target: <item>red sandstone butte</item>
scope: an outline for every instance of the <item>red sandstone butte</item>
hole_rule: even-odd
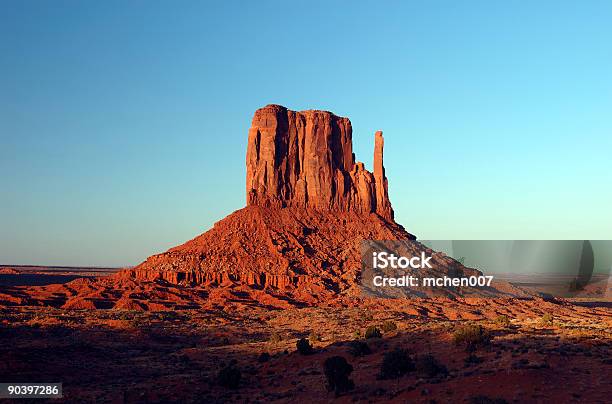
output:
[[[363,163],[355,162],[355,156],[352,150],[352,128],[350,120],[325,111],[312,110],[297,112],[278,105],[269,105],[256,111],[249,131],[246,161],[247,170],[246,183],[247,204],[268,207],[297,207],[325,211],[350,211],[358,213],[375,213],[392,222],[394,213],[389,200],[383,160],[384,139],[381,132],[376,132],[374,154],[374,175],[365,169]]]
[[[403,227],[395,222],[388,193],[383,161],[384,140],[381,132],[375,133],[374,152],[374,173],[367,171],[362,163],[355,161],[352,145],[352,129],[350,120],[325,111],[312,110],[296,112],[279,105],[268,105],[255,112],[249,132],[246,160],[247,206],[216,223],[213,228],[190,241],[149,258],[135,268],[123,271],[120,276],[152,281],[160,279],[175,284],[195,284],[225,287],[242,285],[286,291],[299,301],[314,301],[356,289],[360,266],[360,242],[367,239],[392,240],[415,239]]]
[[[211,229],[185,243],[150,257],[137,266],[98,280],[78,279],[68,284],[29,288],[27,294],[19,290],[0,294],[0,304],[37,304],[68,308],[111,308],[137,310],[162,310],[169,307],[213,307],[225,299],[252,301],[271,307],[283,307],[335,303],[363,295],[361,249],[363,240],[406,240],[415,238],[393,219],[383,161],[384,140],[381,132],[375,133],[373,174],[365,169],[363,163],[354,163],[351,122],[324,111],[293,112],[279,105],[270,105],[256,111],[249,134],[247,157],[247,206],[218,221]],[[478,274],[477,270],[466,268],[445,254],[435,252],[416,242],[406,247],[405,255],[419,255],[423,250],[432,256],[433,276],[445,275],[451,271],[466,274]],[[171,284],[191,287],[174,288]]]
[[[373,174],[365,169],[363,163],[355,162],[352,146],[352,130],[350,120],[325,111],[314,110],[295,112],[278,105],[269,105],[256,111],[249,131],[246,161],[247,206],[218,221],[212,229],[183,244],[149,258],[137,267],[123,271],[119,277],[150,281],[162,280],[175,284],[210,286],[224,289],[245,288],[250,291],[264,289],[266,293],[279,294],[293,302],[312,304],[333,299],[339,296],[354,296],[361,293],[361,245],[363,240],[404,240],[416,238],[394,221],[383,161],[384,140],[381,131],[375,133]],[[478,274],[477,270],[466,268],[444,254],[435,252],[418,243],[407,247],[406,255],[431,254],[436,276],[443,275],[452,270],[467,274]]]

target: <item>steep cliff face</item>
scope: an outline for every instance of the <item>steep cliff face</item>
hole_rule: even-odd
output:
[[[388,221],[393,221],[393,210],[389,200],[383,162],[384,139],[380,131],[375,134],[374,174],[366,170],[362,162],[356,162],[352,147],[352,127],[349,119],[340,117],[326,111],[313,110],[297,112],[278,105],[269,105],[256,111],[249,132],[246,161],[247,171],[246,183],[247,205],[256,205],[264,207],[298,207],[326,211],[350,211],[362,214],[376,213]]]

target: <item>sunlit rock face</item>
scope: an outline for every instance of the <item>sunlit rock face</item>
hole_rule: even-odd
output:
[[[298,207],[324,211],[349,211],[363,214],[374,213],[391,222],[394,214],[389,200],[387,182],[383,162],[384,139],[381,131],[375,133],[374,162],[374,174],[366,170],[363,163],[356,162],[352,147],[352,128],[350,120],[326,111],[312,110],[296,112],[278,105],[269,105],[256,111],[249,131],[246,162],[247,169],[246,184],[247,205],[256,205],[266,207]]]

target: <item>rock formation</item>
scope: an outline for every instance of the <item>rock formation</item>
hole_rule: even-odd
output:
[[[386,220],[393,221],[393,211],[388,197],[387,184],[383,163],[384,140],[381,131],[375,133],[374,174],[365,169],[363,163],[356,162],[352,147],[352,128],[350,120],[325,111],[312,110],[297,112],[278,105],[269,105],[256,111],[249,131],[246,161],[247,171],[246,184],[247,204],[268,207],[297,207],[325,211],[351,211],[361,214],[376,213]]]
[[[352,305],[365,296],[364,282],[368,274],[362,263],[363,240],[415,240],[414,236],[394,221],[383,162],[384,139],[381,132],[375,133],[373,174],[366,170],[363,163],[355,162],[352,146],[352,128],[349,120],[324,111],[293,112],[279,105],[270,105],[256,111],[249,133],[247,156],[247,206],[230,214],[204,233],[163,253],[151,256],[138,266],[99,279],[78,279],[65,285],[53,285],[29,288],[27,294],[22,290],[0,291],[0,305],[41,305],[74,309],[160,310],[204,308],[217,309],[229,302],[279,308],[321,304]],[[405,256],[416,256],[425,251],[435,269],[430,275],[477,275],[477,270],[466,268],[445,254],[433,251],[419,243],[406,243]],[[424,292],[413,294],[420,297]]]
[[[338,211],[333,213],[295,207],[277,208],[251,205],[237,211],[216,223],[212,229],[181,245],[151,257],[137,267],[124,271],[128,278],[148,280],[163,280],[173,284],[195,284],[211,286],[231,287],[245,285],[258,289],[268,288],[281,291],[302,302],[326,300],[330,296],[353,289],[357,295],[358,278],[361,262],[360,244],[362,240],[409,239],[413,237],[398,224],[384,220],[375,214],[357,215],[353,212]]]
[[[216,223],[213,228],[191,240],[166,252],[152,256],[135,268],[125,270],[119,275],[123,280],[164,281],[172,284],[193,285],[226,290],[239,290],[252,296],[262,293],[268,297],[273,296],[286,303],[313,304],[342,296],[360,296],[361,250],[363,240],[407,240],[416,238],[394,221],[383,161],[384,138],[381,131],[375,133],[373,174],[366,170],[363,163],[355,162],[352,146],[352,130],[350,120],[325,111],[292,111],[278,105],[269,105],[256,111],[249,131],[246,161],[247,206]],[[415,255],[426,250],[433,255],[433,261],[441,270],[464,268],[451,258],[418,244],[413,247]]]

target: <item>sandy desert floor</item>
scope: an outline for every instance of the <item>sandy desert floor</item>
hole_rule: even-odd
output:
[[[0,311],[0,379],[4,382],[63,382],[64,399],[69,402],[355,402],[464,402],[471,403],[536,402],[609,402],[612,392],[612,312],[609,302],[592,302],[586,307],[565,301],[521,300],[502,301],[425,299],[374,301],[361,301],[358,307],[336,307],[269,309],[237,299],[225,302],[223,307],[192,310],[144,311],[112,310],[73,310],[60,308],[5,306]],[[430,353],[447,371],[411,370],[396,379],[382,380],[378,377],[385,354],[397,348],[406,349],[413,362]],[[327,390],[323,364],[326,358],[341,355],[353,366],[354,389],[338,395]],[[468,349],[454,340],[455,333],[467,324],[481,325],[490,337],[490,342]],[[241,378],[237,388],[221,387],[218,377],[220,370],[229,365],[240,370]],[[296,340],[309,337],[315,351],[308,356],[296,352]],[[367,326],[377,326],[383,337],[364,339]],[[371,353],[354,349],[355,340],[365,341]]]

